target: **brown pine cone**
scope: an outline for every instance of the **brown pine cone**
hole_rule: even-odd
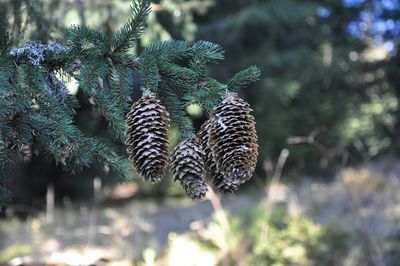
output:
[[[211,124],[211,119],[206,120],[198,133],[198,137],[201,143],[205,156],[206,167],[207,171],[206,171],[209,178],[212,182],[214,186],[218,188],[221,192],[226,193],[232,193],[238,190],[238,186],[229,180],[225,180],[224,176],[219,170],[213,157],[212,151],[209,145],[209,140]]]
[[[175,181],[179,180],[186,193],[190,198],[194,199],[198,199],[203,198],[206,194],[208,190],[207,186],[204,181],[205,175],[204,173],[205,171],[204,153],[197,138],[193,136],[188,138],[184,140],[176,146],[171,157],[171,165],[173,174],[175,177]]]
[[[164,177],[168,161],[168,139],[169,117],[167,110],[153,94],[148,94],[142,96],[138,101],[132,104],[131,109],[126,118],[126,145],[129,158],[133,163],[135,168],[145,180],[153,182],[158,181]]]
[[[252,111],[248,104],[235,93],[228,93],[222,101],[213,111],[210,132],[209,142],[217,167],[229,184],[234,184],[239,185],[248,181],[251,177],[256,167],[258,152],[257,136],[255,126],[254,117],[249,113]]]

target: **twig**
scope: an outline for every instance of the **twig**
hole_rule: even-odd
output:
[[[287,149],[283,149],[281,152],[276,165],[275,168],[274,173],[269,184],[267,188],[265,188],[265,192],[267,193],[266,198],[266,221],[264,227],[261,232],[265,235],[266,242],[267,241],[268,241],[270,222],[272,211],[273,206],[272,205],[272,201],[271,197],[272,189],[273,185],[278,184],[280,180],[282,174],[283,168],[289,155],[289,151]]]
[[[220,198],[217,195],[214,191],[212,187],[208,186],[209,191],[207,195],[207,199],[209,200],[215,212],[220,214],[222,219],[224,229],[230,231],[230,225],[225,211],[222,206]]]
[[[47,224],[52,224],[54,221],[54,210],[55,194],[54,185],[50,183],[47,187],[46,200],[46,220]]]
[[[101,189],[102,185],[101,180],[98,176],[93,179],[93,190],[94,198],[92,203],[90,207],[89,221],[87,235],[87,247],[90,247],[95,241],[96,234],[97,220],[97,210],[99,198],[99,196]]]
[[[308,144],[316,148],[320,154],[329,160],[333,160],[336,156],[340,155],[344,155],[345,148],[342,146],[337,146],[334,148],[327,147],[316,140],[316,138],[322,130],[321,128],[316,128],[307,136],[294,136],[290,137],[287,139],[287,143],[292,145],[303,144]]]

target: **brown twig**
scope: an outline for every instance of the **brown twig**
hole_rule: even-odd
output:
[[[207,195],[207,198],[210,202],[215,212],[220,214],[222,218],[223,225],[222,225],[225,229],[230,231],[230,226],[229,221],[227,217],[226,213],[222,206],[221,201],[217,194],[214,192],[213,188],[209,186],[209,188],[208,186],[209,191]]]
[[[273,207],[272,202],[271,194],[273,185],[275,185],[279,183],[282,174],[283,168],[289,155],[289,151],[287,149],[283,149],[281,152],[274,170],[274,173],[269,184],[265,189],[266,195],[266,221],[262,230],[261,231],[262,235],[263,233],[267,242],[268,241],[270,222]]]
[[[321,155],[329,160],[333,160],[336,156],[342,155],[340,156],[346,156],[346,151],[344,146],[338,145],[333,148],[328,147],[319,142],[316,138],[322,130],[324,128],[316,128],[307,136],[293,136],[288,138],[287,140],[287,144],[293,145],[304,144],[308,144],[316,148]]]

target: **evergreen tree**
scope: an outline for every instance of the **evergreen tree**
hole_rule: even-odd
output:
[[[24,158],[38,157],[50,160],[61,166],[63,170],[76,173],[95,163],[101,164],[105,172],[112,172],[123,181],[131,180],[131,171],[125,154],[121,154],[112,142],[112,139],[120,143],[125,141],[125,117],[130,108],[135,88],[156,95],[167,109],[170,114],[171,126],[177,128],[181,136],[190,136],[193,132],[193,127],[185,112],[185,107],[190,104],[199,104],[207,113],[213,108],[227,91],[235,91],[256,80],[260,73],[256,67],[251,67],[239,73],[224,84],[206,75],[206,67],[208,63],[215,63],[224,59],[224,52],[219,45],[206,41],[191,42],[175,40],[153,43],[142,49],[139,54],[135,49],[145,28],[146,22],[151,10],[149,0],[136,0],[131,4],[131,19],[127,22],[114,34],[103,33],[83,25],[74,25],[68,28],[62,38],[56,42],[45,39],[38,41],[29,41],[19,48],[12,46],[23,26],[18,15],[23,1],[14,1],[11,5],[15,12],[11,26],[8,20],[8,13],[2,14],[0,28],[0,201],[0,207],[10,203],[9,183],[13,174],[10,170],[12,165]],[[76,111],[81,103],[77,99],[77,94],[70,94],[64,83],[69,80],[76,80],[79,86],[78,95],[84,95],[88,103],[93,106],[108,124],[108,128],[112,133],[111,139],[88,134],[76,123]],[[46,25],[38,23],[38,29]],[[32,16],[38,15],[32,11]]]
[[[356,1],[352,0],[345,0],[344,5],[348,8],[354,10],[355,14],[347,28],[348,32],[354,37],[366,43],[368,48],[363,54],[359,54],[358,59],[365,61],[363,69],[366,91],[365,97],[367,103],[376,108],[370,108],[369,112],[357,112],[361,116],[369,116],[370,126],[373,130],[373,134],[359,134],[366,143],[370,153],[374,155],[384,151],[393,151],[398,157],[400,154],[400,140],[399,136],[400,126],[400,93],[399,80],[400,66],[398,49],[400,38],[400,2],[397,0],[380,1],[376,0],[367,1],[363,0]]]
[[[198,17],[199,29],[197,36],[221,43],[226,49],[228,60],[218,67],[211,68],[217,77],[223,78],[248,64],[257,64],[263,70],[263,81],[254,85],[254,89],[244,92],[246,97],[255,109],[255,115],[258,119],[257,128],[260,136],[261,158],[274,161],[283,147],[287,146],[290,150],[289,165],[294,169],[316,173],[322,169],[327,169],[336,162],[341,162],[346,149],[354,150],[353,145],[357,140],[357,133],[350,129],[349,120],[364,100],[365,90],[363,81],[359,79],[363,63],[350,59],[350,54],[364,50],[366,46],[364,42],[348,34],[347,27],[361,8],[353,9],[345,8],[340,1],[275,0],[269,1],[224,1],[220,0],[205,16]],[[302,140],[300,145],[288,145],[288,139],[291,143]]]

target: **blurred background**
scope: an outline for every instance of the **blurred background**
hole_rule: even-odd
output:
[[[245,67],[256,65],[262,69],[262,79],[242,92],[242,96],[253,106],[259,138],[260,152],[257,170],[252,180],[235,195],[211,193],[205,201],[191,201],[184,196],[181,187],[168,178],[156,185],[145,184],[138,177],[128,184],[120,184],[111,176],[105,176],[99,167],[93,167],[78,174],[64,172],[57,166],[35,156],[15,167],[13,184],[14,202],[0,217],[0,265],[277,265],[398,265],[400,259],[400,125],[400,0],[161,0],[152,2],[152,11],[138,51],[154,41],[173,39],[197,40],[204,39],[221,44],[226,51],[226,61],[209,67],[209,74],[222,82]],[[10,16],[11,22],[23,24],[24,33],[12,32],[12,36],[23,44],[28,40],[53,41],[59,39],[70,24],[83,24],[100,30],[110,35],[128,19],[130,0],[40,0],[22,1],[0,0],[2,8],[22,11],[21,16]],[[84,98],[74,81],[68,81],[67,88],[82,101],[75,121],[89,134],[110,137],[106,122]],[[197,130],[205,119],[203,112],[193,106],[187,110]],[[172,146],[177,143],[176,134],[171,132]]]

